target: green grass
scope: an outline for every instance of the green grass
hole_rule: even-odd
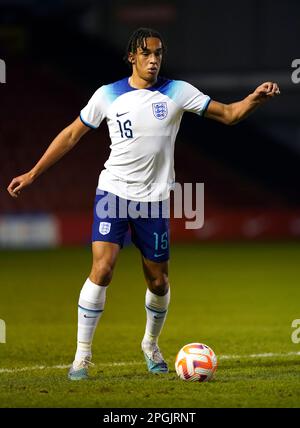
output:
[[[300,245],[291,243],[271,244],[202,244],[191,246],[173,246],[170,270],[172,294],[168,318],[159,344],[170,365],[171,373],[161,376],[152,375],[147,372],[140,349],[140,342],[144,332],[145,318],[144,301],[145,287],[139,255],[133,246],[126,248],[121,252],[112,283],[108,289],[106,308],[94,338],[93,360],[97,365],[91,369],[91,381],[77,383],[66,380],[67,369],[50,367],[72,363],[76,345],[77,303],[79,293],[89,271],[91,260],[90,249],[82,248],[39,251],[1,251],[0,256],[0,318],[5,320],[7,328],[7,343],[0,345],[0,407],[263,407],[300,407],[300,356],[292,355],[248,358],[250,354],[272,353],[286,354],[300,351],[300,345],[291,343],[292,320],[300,317],[300,262]],[[205,343],[213,348],[219,358],[219,366],[213,381],[201,384],[183,382],[177,376],[174,369],[174,357],[183,344],[196,341]],[[44,365],[45,369],[4,372],[1,369],[14,369]],[[226,355],[239,355],[245,357],[224,359]],[[129,365],[113,365],[113,363],[130,362]]]

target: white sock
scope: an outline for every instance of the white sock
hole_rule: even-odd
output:
[[[78,304],[78,323],[77,346],[75,361],[79,361],[87,357],[87,358],[91,359],[92,354],[91,349],[93,337],[99,320],[103,312],[105,303],[107,287],[97,285],[88,278],[84,284],[81,291]]]
[[[165,321],[170,300],[170,289],[169,287],[167,294],[163,296],[159,296],[153,293],[147,288],[146,294],[145,305],[147,317],[146,327],[144,337],[142,343],[142,348],[150,348],[158,342],[158,338],[160,334],[163,327]]]

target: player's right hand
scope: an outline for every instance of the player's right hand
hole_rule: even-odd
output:
[[[8,191],[12,197],[16,198],[20,195],[21,190],[29,185],[33,182],[33,178],[31,176],[29,172],[14,178],[13,179],[7,188]]]

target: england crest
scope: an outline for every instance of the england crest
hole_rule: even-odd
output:
[[[109,233],[111,228],[111,223],[107,222],[100,222],[99,228],[99,232],[103,235],[105,235]]]
[[[161,120],[167,117],[168,111],[166,102],[162,102],[158,103],[154,103],[152,104],[153,112],[154,116],[158,119]]]

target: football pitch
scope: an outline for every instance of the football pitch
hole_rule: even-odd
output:
[[[93,349],[94,366],[90,370],[91,380],[71,383],[67,378],[68,365],[72,362],[76,345],[77,303],[80,290],[89,272],[91,261],[90,248],[24,251],[0,251],[0,318],[6,322],[6,344],[0,343],[0,407],[80,407],[125,408],[240,407],[300,407],[300,345],[292,342],[292,321],[300,318],[300,245],[296,243],[233,243],[213,244],[202,243],[195,245],[172,245],[171,250],[170,278],[171,288],[171,302],[168,316],[159,344],[170,367],[170,374],[154,375],[147,372],[140,346],[145,326],[144,296],[146,287],[142,272],[139,253],[132,245],[121,251],[113,280],[108,290],[105,310],[95,335]],[[174,366],[175,357],[181,346],[192,342],[202,342],[212,347],[218,358],[218,367],[214,380],[207,383],[184,382],[177,377]]]

